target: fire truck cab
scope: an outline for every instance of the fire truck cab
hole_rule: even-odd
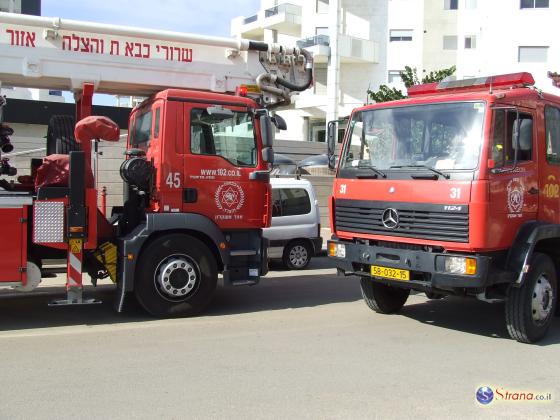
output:
[[[0,83],[11,86],[72,90],[76,99],[76,127],[72,118],[57,117],[47,136],[47,157],[31,168],[31,174],[14,179],[16,170],[10,166],[12,128],[2,123],[0,134],[0,174],[12,177],[11,181],[0,179],[0,285],[28,293],[42,281],[42,264],[49,259],[66,259],[66,297],[52,304],[63,305],[97,303],[83,296],[82,272],[88,272],[93,282],[107,277],[117,284],[116,308],[121,312],[127,295],[134,294],[142,306],[154,316],[194,315],[204,309],[211,299],[219,279],[227,285],[255,285],[267,271],[267,242],[261,231],[271,223],[270,167],[273,160],[274,127],[285,130],[285,121],[269,112],[271,108],[289,104],[292,93],[307,89],[312,83],[312,54],[297,48],[240,39],[224,38],[52,18],[0,13]],[[147,97],[130,115],[127,148],[120,167],[125,203],[106,216],[98,196],[98,141],[119,141],[119,127],[108,118],[91,116],[93,92]]]
[[[430,299],[450,295],[471,296],[487,302],[505,301],[507,329],[512,338],[525,342],[536,342],[545,336],[557,308],[560,253],[560,97],[538,91],[529,72],[484,78],[419,85],[409,88],[409,99],[366,106],[353,111],[345,136],[330,204],[331,226],[334,238],[328,243],[328,252],[342,275],[360,275],[363,298],[370,308],[381,313],[396,313],[405,303],[411,290],[423,291]],[[329,149],[334,150],[331,136]]]

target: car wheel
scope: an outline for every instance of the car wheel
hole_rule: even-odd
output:
[[[361,290],[363,298],[368,307],[378,313],[385,314],[391,314],[399,311],[403,307],[407,300],[410,293],[410,289],[404,289],[388,286],[384,284],[378,283],[371,279],[363,277],[365,278],[361,278]]]
[[[311,247],[307,242],[298,240],[289,243],[285,248],[283,254],[283,262],[286,268],[293,270],[300,270],[304,268],[310,263],[311,257],[312,252]]]
[[[135,292],[136,298],[144,309],[155,317],[191,316],[200,312],[211,302],[217,283],[217,268],[215,257],[205,244],[199,240],[190,236],[179,234],[173,234],[160,237],[149,244],[141,254],[136,271]]]
[[[545,336],[553,320],[557,304],[557,280],[555,267],[551,258],[547,255],[540,253],[535,253],[531,259],[529,272],[520,288],[512,285],[508,288],[506,304],[506,323],[508,332],[513,339],[525,343],[535,343]]]

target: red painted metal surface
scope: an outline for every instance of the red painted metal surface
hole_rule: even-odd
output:
[[[517,82],[504,78],[504,90],[480,90],[480,86],[475,86],[471,89],[463,88],[459,91],[440,91],[436,94],[412,97],[401,101],[370,105],[353,111],[407,105],[439,103],[461,101],[485,101],[487,110],[484,123],[483,141],[478,168],[474,171],[475,179],[471,181],[454,181],[441,178],[436,181],[417,180],[351,179],[335,178],[329,207],[331,227],[338,237],[345,239],[361,238],[396,242],[439,246],[451,251],[478,252],[508,249],[512,244],[522,223],[532,220],[560,223],[560,165],[546,161],[545,106],[560,108],[560,97],[548,94],[541,95],[530,88],[507,89],[508,84]],[[469,243],[448,242],[393,236],[360,234],[338,230],[333,224],[333,201],[338,198],[364,200],[374,200],[396,202],[469,205]],[[523,113],[533,116],[533,156],[530,161],[520,162],[516,170],[502,173],[492,173],[493,106],[515,106]],[[511,188],[514,183],[522,190],[522,210],[514,214],[510,211]],[[450,189],[461,189],[461,200],[451,200]],[[518,76],[525,83],[533,79],[525,73],[509,75],[510,79]],[[389,186],[394,187],[394,193],[388,194]]]
[[[22,268],[26,267],[27,259],[27,222],[24,221],[27,215],[27,210],[25,206],[18,208],[0,208],[0,220],[2,220],[2,236],[0,240],[0,282],[18,282],[26,280],[24,279]]]

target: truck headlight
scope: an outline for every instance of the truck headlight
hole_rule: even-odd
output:
[[[454,274],[471,275],[475,275],[477,271],[477,261],[475,258],[463,257],[459,257],[445,256],[444,265],[445,272]]]
[[[346,252],[345,245],[332,242],[329,242],[328,249],[329,256],[333,257],[344,258],[345,258],[346,254]]]

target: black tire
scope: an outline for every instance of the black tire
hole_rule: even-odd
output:
[[[398,312],[403,307],[407,300],[410,293],[410,289],[404,289],[388,286],[384,284],[378,283],[371,279],[363,277],[361,280],[361,290],[363,298],[368,307],[378,313],[385,314],[390,314]]]
[[[217,266],[214,255],[203,242],[190,236],[181,234],[169,234],[153,241],[141,253],[136,271],[135,288],[135,296],[143,308],[153,316],[162,317],[192,316],[201,312],[211,302],[217,283]],[[174,296],[170,293],[178,291]]]
[[[286,245],[284,249],[283,254],[282,260],[285,267],[291,270],[300,270],[305,268],[309,263],[312,257],[313,252],[312,247],[307,241],[301,240],[294,240]]]
[[[75,118],[67,115],[55,115],[50,118],[47,130],[47,155],[56,154],[68,154],[72,151],[81,150],[79,145],[76,141],[74,136]]]
[[[511,286],[508,288],[505,308],[507,329],[510,336],[517,341],[525,343],[534,343],[542,339],[546,334],[553,320],[558,298],[557,278],[554,263],[548,255],[535,252],[530,263],[530,269],[522,286],[518,287]],[[535,309],[535,305],[542,306],[542,311]],[[546,292],[541,293],[544,289]]]

